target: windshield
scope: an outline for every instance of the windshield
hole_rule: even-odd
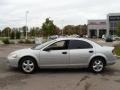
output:
[[[107,35],[106,38],[112,38],[112,35]]]
[[[57,40],[52,40],[47,42],[46,42],[42,44],[33,46],[31,49],[38,50],[42,49],[43,47]]]

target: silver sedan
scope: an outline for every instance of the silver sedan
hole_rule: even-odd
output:
[[[39,68],[74,68],[87,67],[92,71],[96,73],[102,72],[104,70],[105,66],[114,64],[116,62],[116,58],[114,52],[114,47],[101,46],[96,43],[86,39],[80,38],[58,38],[58,39],[46,42],[40,45],[37,45],[31,48],[24,49],[16,51],[13,52],[8,55],[8,62],[9,66],[14,67],[16,67],[23,71],[25,73],[32,73],[38,69]]]

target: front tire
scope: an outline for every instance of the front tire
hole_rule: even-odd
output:
[[[19,66],[20,70],[27,74],[31,74],[31,73],[35,72],[35,71],[37,68],[37,64],[33,58],[29,57],[26,57],[24,58],[20,61]]]
[[[103,72],[105,67],[105,61],[101,58],[97,57],[99,58],[94,58],[91,62],[89,67],[92,72],[97,73]]]

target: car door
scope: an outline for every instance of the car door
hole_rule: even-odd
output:
[[[69,54],[68,45],[68,41],[64,41],[66,40],[62,41],[58,41],[50,45],[43,49],[40,53],[40,66],[56,67],[61,66],[59,67],[63,66],[63,67],[67,65],[69,61]]]
[[[87,65],[90,58],[94,53],[94,51],[93,46],[89,43],[85,41],[81,40],[70,40],[69,42],[69,46],[68,47],[70,50],[70,65],[77,65],[79,66],[82,65],[80,66]]]

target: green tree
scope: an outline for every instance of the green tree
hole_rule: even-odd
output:
[[[40,28],[38,27],[34,27],[30,29],[30,33],[29,33],[31,37],[39,37],[40,35]]]
[[[120,35],[120,20],[117,24],[117,28],[116,33],[119,37]]]
[[[73,34],[74,29],[73,31],[74,26],[72,25],[68,25],[63,28],[63,32],[65,35],[69,35]]]
[[[55,30],[55,24],[54,26],[53,21],[48,18],[47,18],[45,22],[44,22],[42,26],[42,30],[45,37],[46,36],[53,35]]]
[[[3,29],[2,34],[4,37],[10,37],[11,31],[12,31],[10,27],[7,27]]]
[[[2,31],[0,29],[0,37],[2,37]]]
[[[37,27],[35,29],[35,37],[39,37],[40,35],[40,29],[41,28]]]
[[[21,33],[18,29],[16,32],[16,39],[20,39],[21,37]]]
[[[86,24],[84,25],[78,25],[79,27],[78,32],[81,37],[82,37],[82,36],[87,34],[87,25]]]
[[[64,32],[63,33],[67,35],[69,35],[76,34],[81,36],[86,35],[87,31],[87,25],[78,25],[76,26],[72,25],[68,25],[64,27],[63,30]]]
[[[27,26],[23,26],[22,28],[23,36],[25,37],[26,36],[26,32],[28,32],[28,27]]]
[[[10,35],[10,39],[14,39],[15,37],[15,31],[12,31]]]
[[[55,25],[54,34],[55,35],[59,35],[61,30],[60,29],[60,28]]]
[[[18,28],[13,28],[11,33],[10,36],[11,39],[20,39],[21,35],[21,33]]]
[[[30,36],[33,37],[35,36],[35,28],[34,27],[30,29]]]

